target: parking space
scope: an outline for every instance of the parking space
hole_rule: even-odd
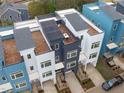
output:
[[[96,70],[96,68],[91,65],[88,65],[87,70],[86,71],[89,77],[93,82],[95,85],[96,86],[101,86],[103,82],[105,82],[104,78],[102,77],[100,73]]]
[[[50,80],[43,83],[43,85],[44,93],[57,93],[57,91],[54,84],[52,80]]]
[[[72,72],[68,72],[70,73],[66,73],[66,80],[72,93],[85,93],[79,82],[76,77],[74,73]]]

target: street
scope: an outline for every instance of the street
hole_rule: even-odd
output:
[[[124,82],[123,84],[116,87],[115,87],[109,91],[107,91],[107,92],[102,89],[101,87],[97,87],[92,89],[91,90],[86,92],[87,93],[124,93]]]

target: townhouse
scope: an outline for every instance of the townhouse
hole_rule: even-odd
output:
[[[0,87],[0,92],[7,92],[11,90],[14,93],[15,93],[27,90],[31,92],[31,85],[34,84],[40,84],[40,85],[43,90],[43,84],[44,82],[49,80],[53,80],[54,84],[56,84],[56,74],[60,72],[61,72],[65,75],[66,72],[72,71],[76,74],[78,67],[78,63],[81,63],[85,65],[85,69],[86,71],[87,64],[91,64],[95,66],[96,66],[104,34],[102,31],[82,15],[74,9],[66,9],[68,10],[57,11],[53,14],[45,15],[36,17],[36,18],[31,20],[14,23],[14,29],[0,32],[1,39],[0,46],[1,44],[0,51],[0,65],[1,71],[0,73],[2,77],[1,76]],[[11,73],[13,74],[15,75],[11,75]],[[8,64],[10,65],[5,65]]]
[[[81,44],[80,46],[81,50],[80,57],[79,61],[85,65],[85,71],[88,64],[93,64],[91,65],[96,66],[99,55],[100,50],[104,35],[103,31],[102,31],[87,19],[77,11],[74,9],[68,9],[66,10],[60,11],[56,11],[56,13],[60,19],[62,19],[65,23],[65,24],[72,33],[81,40]]]
[[[14,93],[27,91],[31,92],[31,86],[29,80],[28,74],[26,70],[25,63],[24,65],[24,60],[17,49],[16,44],[15,38],[13,34],[9,34],[5,33],[3,34],[1,34],[0,41],[0,93]]]
[[[100,2],[96,2],[98,3],[87,4],[83,6],[83,13],[85,16],[86,17],[90,20],[98,27],[105,32],[105,34],[102,46],[101,53],[102,54],[106,53],[107,52],[113,54],[113,55],[119,53],[119,52],[123,52],[124,48],[124,30],[123,32],[124,26],[124,14],[123,16],[120,12],[116,11],[118,10],[117,7],[118,4],[116,5],[110,2],[108,3]]]

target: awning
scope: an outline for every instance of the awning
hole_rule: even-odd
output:
[[[12,89],[12,85],[9,83],[4,83],[6,84],[1,84],[0,87],[0,93],[8,90]]]
[[[38,79],[39,79],[39,75],[37,71],[36,73],[29,74],[29,78],[31,82],[32,81]]]
[[[55,70],[58,70],[64,68],[64,66],[62,62],[55,64]]]
[[[111,44],[107,44],[107,46],[109,49],[113,49],[118,47],[118,45],[114,43],[109,43]]]

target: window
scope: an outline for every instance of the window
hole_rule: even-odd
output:
[[[77,50],[75,50],[67,52],[67,59],[69,59],[77,56]]]
[[[52,71],[47,71],[49,72],[46,72],[42,74],[43,78],[47,77],[52,75]]]
[[[113,27],[113,31],[115,31],[117,29],[118,25],[119,24],[115,24]]]
[[[23,72],[19,71],[19,72],[14,73],[10,75],[12,79],[15,79],[23,77]]]
[[[49,59],[48,61],[42,62],[41,63],[41,68],[42,68],[46,67],[51,66],[51,61]]]
[[[97,52],[91,54],[90,55],[89,59],[94,58],[97,56]]]
[[[56,62],[60,61],[59,60],[59,56],[56,56],[55,59]]]
[[[67,67],[65,68],[69,69],[72,68],[76,66],[76,61],[72,61],[67,63]]]
[[[57,50],[59,49],[59,43],[57,43],[54,45],[54,49]]]
[[[34,67],[32,66],[30,66],[30,70],[34,70]]]
[[[0,80],[6,80],[6,79],[3,75],[1,78],[0,76]]]
[[[91,49],[93,49],[99,47],[100,43],[100,42],[101,41],[92,43]]]
[[[28,59],[31,59],[31,55],[29,53],[27,56]]]
[[[21,88],[26,87],[26,81],[24,81],[20,83],[16,83],[15,86],[17,88]]]
[[[83,34],[81,37],[81,40],[83,40]]]

